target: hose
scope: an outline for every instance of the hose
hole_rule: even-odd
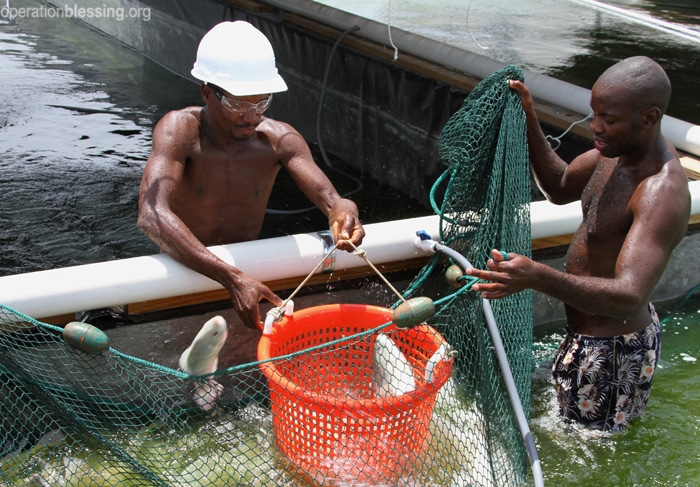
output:
[[[530,461],[536,486],[539,487],[544,485],[541,467],[536,448],[518,393],[498,327],[496,323],[492,308],[488,299],[483,299],[483,308],[489,333],[491,337],[505,383],[511,404],[515,413],[516,417]],[[435,243],[434,250],[453,259],[465,270],[473,266],[462,254],[442,244]]]
[[[496,354],[509,397],[530,461],[536,487],[544,487],[544,482],[541,467],[533,437],[530,430],[515,383],[498,327],[489,300],[483,298],[483,308],[487,326]],[[420,248],[442,254],[452,259],[465,270],[474,266],[462,255],[453,249],[432,240],[424,232],[419,232],[420,241],[416,243]]]

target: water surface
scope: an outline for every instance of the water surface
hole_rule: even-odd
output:
[[[656,305],[662,322],[662,339],[661,354],[646,412],[625,430],[613,435],[602,435],[564,423],[556,412],[556,400],[551,377],[551,367],[554,351],[563,337],[563,324],[535,328],[535,362],[537,366],[533,377],[531,427],[538,449],[546,485],[557,486],[585,485],[638,487],[659,486],[696,486],[700,479],[700,331],[700,293],[685,302],[677,300]]]
[[[693,0],[608,0],[604,3],[623,9],[628,15],[619,15],[593,8],[591,0],[472,0],[466,1],[432,0],[316,0],[317,2],[433,39],[509,64],[513,64],[590,89],[602,71],[622,58],[635,55],[651,56],[666,69],[675,89],[668,114],[700,125],[700,98],[692,80],[700,74],[700,3]],[[639,15],[653,17],[671,26],[677,24],[698,33],[694,41],[675,34],[652,23],[638,20]]]
[[[20,18],[14,24],[0,23],[0,77],[4,85],[0,93],[0,211],[0,276],[158,253],[158,248],[136,229],[138,191],[142,172],[150,150],[153,126],[166,112],[191,105],[202,105],[198,85],[176,75],[129,49],[69,18]],[[334,161],[331,169],[317,154],[316,159],[342,194],[352,193],[365,223],[430,214],[424,206],[400,192],[357,174],[350,177],[342,171],[342,161]],[[262,238],[317,231],[327,227],[327,220],[296,187],[282,170],[270,202],[270,208],[280,212],[267,216],[261,234]],[[36,0],[25,0],[23,6],[42,5]],[[275,116],[274,103],[268,114]]]

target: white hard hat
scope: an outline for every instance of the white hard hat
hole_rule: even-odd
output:
[[[198,80],[216,85],[235,96],[243,96],[265,94],[286,91],[288,87],[276,69],[274,52],[270,43],[264,34],[249,23],[242,21],[219,23],[206,33],[200,42],[195,63],[190,73]]]

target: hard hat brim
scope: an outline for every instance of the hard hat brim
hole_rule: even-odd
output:
[[[211,83],[221,88],[233,96],[249,96],[275,93],[287,91],[288,87],[282,77],[278,74],[271,78],[264,80],[247,81],[214,79],[209,73],[203,73],[195,66],[191,72],[192,76],[201,81],[207,83]]]

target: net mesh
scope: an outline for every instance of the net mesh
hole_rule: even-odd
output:
[[[480,299],[463,277],[449,283],[444,274],[452,263],[437,254],[405,291],[405,298],[430,296],[437,309],[427,324],[409,328],[396,328],[391,310],[360,305],[302,309],[275,325],[275,333],[261,339],[262,360],[195,377],[109,348],[97,354],[67,344],[62,330],[0,305],[0,486],[108,486],[355,485],[488,486],[521,485],[527,478],[527,456],[486,327]],[[523,79],[521,69],[510,65],[481,82],[445,126],[440,138],[440,156],[448,168],[430,193],[439,216],[442,241],[477,265],[484,263],[493,247],[530,256],[529,198],[530,190],[524,117],[517,95],[506,86],[509,78]],[[492,303],[522,404],[529,410],[532,326],[531,295],[525,292]],[[213,391],[204,407],[192,391]],[[378,357],[379,341],[390,354]]]

